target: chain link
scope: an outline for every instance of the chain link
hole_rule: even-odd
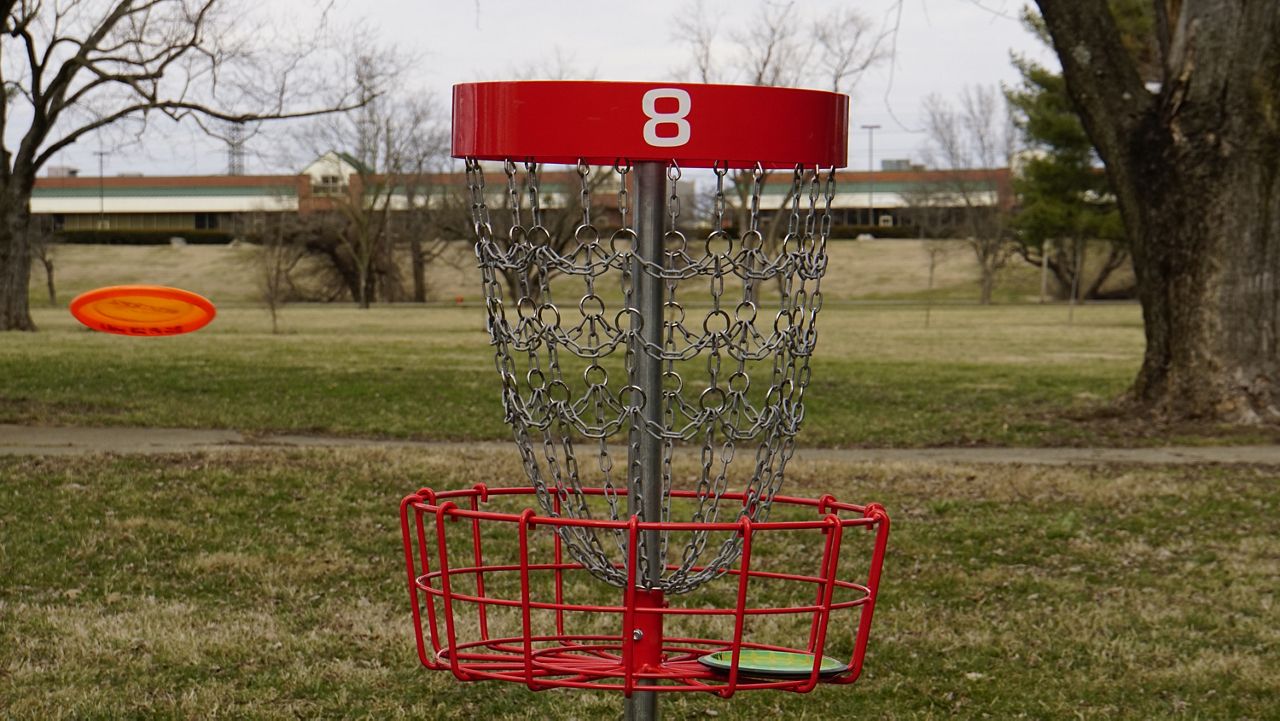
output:
[[[726,199],[724,191],[724,180],[728,170],[727,162],[724,166],[718,165],[713,165],[713,172],[716,178],[715,182],[716,184],[713,197],[712,216],[712,224],[711,228],[712,232],[723,229],[723,221],[726,208]]]

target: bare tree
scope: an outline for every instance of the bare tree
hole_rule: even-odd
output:
[[[980,302],[988,305],[991,301],[997,272],[1007,264],[1013,249],[1010,239],[1011,210],[1006,203],[1008,171],[1013,139],[1011,119],[1001,96],[994,88],[974,87],[963,90],[958,109],[936,94],[927,98],[925,104],[926,128],[928,136],[925,157],[928,163],[947,172],[940,176],[939,187],[946,199],[941,203],[954,208],[950,231],[968,242],[980,267]]]
[[[688,5],[672,21],[673,35],[688,46],[690,64],[678,72],[699,82],[728,82],[787,87],[809,86],[842,93],[852,93],[864,72],[887,58],[885,34],[876,30],[868,19],[853,8],[815,17],[806,15],[804,5],[793,0],[765,3],[741,26],[727,30],[727,40],[722,41],[719,17],[713,17],[703,0]],[[737,228],[744,231],[750,226],[751,191],[756,181],[767,183],[769,172],[757,179],[749,169],[729,172],[726,204]],[[777,211],[759,228],[765,250],[776,251],[787,214]],[[789,188],[777,207],[786,208],[794,195]]]
[[[1036,246],[1019,237],[1014,250],[1029,265],[1043,268],[1054,280],[1054,297],[1060,300],[1076,301],[1123,298],[1132,298],[1132,288],[1104,291],[1104,287],[1117,271],[1124,267],[1129,258],[1127,250],[1121,245],[1099,241],[1079,235],[1064,238],[1045,239]],[[1089,252],[1090,248],[1101,244],[1104,255],[1097,262]]]
[[[453,188],[451,183],[441,183],[441,171],[448,166],[448,132],[441,113],[431,97],[392,93],[373,100],[357,111],[332,115],[316,121],[302,143],[309,152],[334,160],[336,173],[352,170],[343,187],[327,189],[328,197],[316,199],[319,208],[311,212],[325,221],[308,246],[312,253],[324,259],[345,282],[354,301],[364,309],[376,300],[399,301],[409,297],[399,262],[399,249],[408,248],[412,270],[412,299],[421,301],[426,299],[426,266],[443,252],[445,244],[433,216],[440,201],[434,186]],[[393,54],[362,57],[356,72],[356,87],[402,86],[407,62]]]
[[[901,217],[904,222],[915,227],[922,243],[927,262],[927,277],[925,299],[925,328],[930,326],[932,308],[935,302],[935,278],[938,265],[957,248],[957,242],[949,237],[954,235],[957,217],[960,213],[950,205],[955,202],[949,190],[949,182],[934,183],[927,178],[922,182],[917,183],[900,193],[904,206]]]
[[[346,290],[345,281],[338,279],[339,293],[333,291],[335,273],[321,264],[306,262],[312,259],[317,240],[326,233],[326,219],[318,215],[273,211],[260,211],[239,216],[237,220],[236,238],[256,246],[255,252],[245,258],[246,264],[256,278],[260,298],[271,316],[273,333],[279,333],[279,313],[288,302],[299,300],[331,301]]]
[[[505,252],[511,251],[515,243],[532,236],[559,255],[571,255],[579,240],[578,228],[585,223],[598,228],[602,237],[608,238],[613,229],[605,211],[605,197],[615,194],[627,181],[612,168],[605,166],[581,166],[575,170],[546,172],[538,165],[534,174],[513,164],[508,166],[502,201],[493,207],[494,242]],[[525,269],[501,268],[503,282],[512,301],[527,295],[535,301],[541,300],[541,285],[562,273],[559,268],[531,264]],[[456,195],[452,202],[452,212],[444,227],[454,237],[473,233],[469,202]],[[536,210],[525,200],[518,212],[512,212],[514,199],[528,199],[537,196],[539,205]],[[517,223],[525,230],[520,233],[510,232]],[[539,226],[543,231],[533,232]]]
[[[279,311],[294,294],[292,273],[305,254],[303,245],[298,242],[298,217],[286,214],[257,214],[247,235],[251,241],[256,241],[259,247],[256,265],[259,271],[259,291],[270,315],[273,335],[279,333]]]
[[[547,233],[536,233],[540,245],[544,244],[557,254],[570,254],[578,241],[577,228],[585,222],[601,227],[604,221],[601,205],[602,196],[614,192],[626,181],[607,166],[583,166],[571,171],[547,171],[546,165],[524,166],[509,163],[501,180],[505,185],[501,202],[493,204],[494,239],[504,251],[511,250],[513,242],[511,228],[518,223],[527,231],[536,226],[543,228]],[[538,62],[512,69],[512,76],[524,80],[589,80],[595,77],[594,69],[581,69],[575,54],[555,47],[552,53]],[[526,269],[505,268],[501,270],[503,285],[513,301],[527,295],[536,301],[541,298],[541,285],[562,273],[558,268],[532,265]],[[441,231],[452,237],[470,237],[474,231],[469,198],[455,192],[441,195]],[[536,211],[526,203],[518,214],[512,212],[513,198],[528,198],[538,196],[540,205]],[[528,237],[528,232],[514,236]]]
[[[453,174],[444,172],[450,166],[448,125],[439,114],[436,104],[425,98],[417,98],[406,102],[402,112],[408,125],[403,131],[406,141],[392,170],[398,176],[406,198],[402,228],[410,254],[412,286],[412,300],[419,303],[426,302],[428,295],[426,271],[429,266],[444,256],[453,241],[461,237],[446,234],[441,215],[450,207],[452,198],[461,198],[462,188],[451,181]]]
[[[924,324],[926,328],[930,326],[932,309],[934,302],[934,288],[936,268],[941,257],[945,255],[946,247],[939,240],[925,240],[925,252],[928,260],[927,269],[926,303]]]
[[[304,28],[294,13],[293,38],[260,23],[247,33],[243,24],[254,8],[228,0],[73,0],[8,0],[3,2],[3,32],[0,36],[0,73],[6,101],[0,113],[0,137],[4,138],[0,167],[0,330],[34,330],[27,301],[32,255],[29,201],[37,173],[56,154],[94,131],[130,124],[139,133],[149,118],[163,116],[176,121],[210,119],[238,122],[304,117],[357,106],[368,99],[315,71],[334,59],[319,49],[326,46],[323,12],[317,28]]]
[[[672,19],[673,36],[688,46],[691,64],[679,72],[702,82],[729,82],[787,87],[810,86],[838,92],[852,92],[863,72],[886,58],[884,43],[885,35],[874,30],[869,20],[852,8],[808,18],[803,12],[804,5],[793,0],[764,3],[742,26],[728,31],[728,42],[721,42],[718,18],[713,17],[703,0],[698,0]]]
[[[37,223],[33,222],[28,235],[31,245],[32,261],[39,261],[45,274],[46,290],[50,307],[56,307],[58,303],[55,280],[55,257],[58,238],[51,224],[47,221]]]

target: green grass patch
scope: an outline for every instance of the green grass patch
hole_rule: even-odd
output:
[[[251,307],[225,307],[213,325],[198,333],[172,338],[127,338],[85,331],[62,310],[37,310],[38,334],[6,334],[0,344],[0,422],[54,425],[115,425],[236,429],[252,433],[297,432],[374,437],[451,440],[509,439],[502,417],[499,383],[480,308],[425,306],[383,307],[364,311],[328,305],[288,307],[283,314],[284,334],[270,334],[266,312]],[[934,307],[926,328],[922,306],[832,303],[822,313],[801,444],[825,446],[1059,445],[1134,445],[1179,442],[1255,442],[1273,440],[1268,430],[1154,429],[1097,419],[1136,374],[1143,344],[1137,306],[1091,306],[1077,309],[1075,323],[1067,324],[1062,307]]]
[[[500,485],[521,482],[522,472],[513,453],[334,450],[142,457],[0,459],[0,709],[6,718],[578,718],[618,718],[622,698],[601,693],[529,692],[518,685],[456,682],[449,674],[419,669],[413,648],[397,516],[398,498],[422,484],[449,489],[482,481]],[[789,468],[788,493],[885,503],[894,522],[865,674],[853,687],[822,687],[810,695],[748,692],[726,701],[707,695],[669,695],[661,699],[666,718],[847,718],[852,713],[877,718],[1270,718],[1280,689],[1280,611],[1274,603],[1280,546],[1280,505],[1274,468],[1092,468],[883,466],[796,462]],[[833,629],[839,645],[851,629]],[[714,585],[697,592],[718,598]]]

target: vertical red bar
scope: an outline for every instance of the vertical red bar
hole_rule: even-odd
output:
[[[411,601],[411,609],[414,626],[416,647],[419,659],[423,666],[433,669],[439,668],[432,658],[428,657],[423,636],[420,605],[418,597],[417,576],[413,558],[413,552],[415,545],[413,541],[408,518],[408,513],[410,506],[418,502],[419,498],[416,494],[408,496],[401,501],[400,512],[405,561],[408,578],[408,588]]]
[[[564,602],[563,581],[563,570],[561,566],[563,562],[562,541],[560,534],[562,527],[553,527],[553,561],[555,565],[554,574],[554,595],[557,606],[555,613],[555,620],[556,632],[561,638],[561,643],[565,642],[563,638],[566,634],[564,624],[564,611],[562,607]],[[561,501],[558,493],[554,498],[554,508],[557,517],[561,517]]]
[[[533,509],[526,508],[520,515],[518,528],[520,563],[522,636],[524,644],[524,665],[526,686],[531,690],[537,691],[541,688],[534,680],[532,637],[531,602],[528,531],[531,520],[535,515]]]
[[[431,556],[426,549],[426,539],[428,535],[426,531],[426,512],[423,508],[415,506],[413,510],[413,519],[417,528],[417,552],[421,558],[422,566],[422,575],[428,575],[432,571],[428,560]],[[440,651],[440,624],[439,617],[435,611],[435,594],[430,593],[430,583],[428,583],[426,598],[426,616],[431,622],[431,647],[438,658]],[[435,503],[435,494],[433,493],[427,503]],[[444,666],[435,666],[441,668]]]
[[[826,634],[830,619],[832,600],[837,576],[843,528],[839,518],[834,513],[828,515],[827,519],[830,524],[828,531],[830,537],[823,577],[826,583],[820,588],[821,594],[820,608],[818,612],[820,620],[815,638],[811,638],[810,652],[814,657],[814,664],[809,680],[797,690],[801,693],[811,691],[817,684],[824,655]]]
[[[826,588],[825,584],[816,584],[816,591],[814,603],[817,608],[814,612],[807,644],[808,651],[813,654],[822,616],[821,607]],[[832,527],[829,525],[820,531],[825,538],[824,549],[820,562],[818,573],[819,579],[827,580],[833,541],[838,543],[838,539],[833,533]],[[828,513],[827,520],[831,518],[832,514]]]
[[[471,679],[470,675],[462,669],[458,658],[456,632],[452,603],[452,595],[447,554],[447,542],[444,524],[444,520],[448,512],[458,507],[451,500],[438,505],[435,517],[438,555],[441,569],[441,591],[446,630],[447,647],[450,669],[459,680],[466,681]]]
[[[862,669],[879,585],[890,525],[890,520],[883,507],[877,503],[868,504],[864,512],[864,517],[875,519],[876,538],[867,581],[868,595],[867,601],[862,607],[859,625],[855,639],[855,648],[850,662],[851,674],[838,680],[841,684],[852,683],[858,678]]]
[[[415,505],[415,525],[419,541],[418,548],[421,566],[424,576],[429,575],[430,571],[429,554],[427,547],[428,534],[426,533],[424,520],[427,514],[423,508]],[[434,654],[438,655],[441,649],[441,644],[439,638],[438,618],[435,601],[434,594],[430,593],[429,581],[427,588],[428,592],[425,599],[430,626],[430,638]],[[426,503],[435,504],[435,494],[427,489]],[[443,668],[443,666],[437,663],[436,668]]]
[[[634,638],[636,598],[637,588],[636,588],[638,561],[638,517],[632,516],[628,523],[628,537],[626,567],[627,571],[626,586],[624,590],[623,613],[621,636],[624,697],[631,698],[636,686],[634,655]]]
[[[473,554],[474,564],[477,568],[475,575],[477,597],[486,598],[484,583],[484,567],[479,519],[474,516],[471,520]],[[487,606],[483,601],[478,604],[478,614],[480,638],[487,641],[489,637],[487,622]],[[470,507],[472,511],[478,511],[481,498],[487,502],[487,488],[484,483],[474,485],[475,494],[470,497]]]
[[[740,522],[743,545],[740,561],[740,570],[736,604],[734,633],[731,645],[731,659],[727,685],[718,692],[725,698],[731,697],[737,689],[739,672],[739,664],[742,647],[742,641],[745,625],[745,614],[750,567],[753,532],[750,518],[743,516]]]

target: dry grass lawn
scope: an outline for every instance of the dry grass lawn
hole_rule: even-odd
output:
[[[55,281],[63,304],[76,294],[98,286],[141,283],[171,285],[198,292],[222,304],[253,304],[260,303],[258,249],[247,245],[128,246],[62,245],[55,249]],[[841,241],[829,244],[830,266],[822,287],[829,300],[890,299],[924,299],[928,285],[928,248],[942,248],[935,272],[935,297],[942,302],[973,301],[977,298],[977,268],[970,251],[962,241],[881,240]],[[467,301],[477,301],[480,285],[471,244],[460,241],[428,269],[427,285],[430,301],[452,303],[460,296]],[[1038,271],[1017,260],[1001,273],[1001,301],[1036,300],[1039,290]],[[34,304],[47,304],[44,271],[38,265],[33,269],[31,291]]]
[[[600,693],[531,692],[497,683],[463,684],[417,667],[410,630],[396,510],[399,497],[422,484],[451,489],[481,481],[501,486],[521,482],[522,474],[512,453],[316,450],[201,456],[0,459],[0,577],[0,716],[23,719],[168,717],[597,719],[616,717],[621,699]],[[885,503],[894,524],[866,673],[852,688],[821,688],[812,694],[746,693],[727,701],[699,694],[663,698],[666,718],[845,718],[853,708],[877,718],[1273,718],[1280,691],[1280,611],[1275,594],[1280,575],[1280,507],[1276,468],[1143,468],[947,467],[919,464],[847,465],[796,463],[785,488],[789,493]]]
[[[10,335],[0,347],[0,422],[52,425],[116,425],[190,427],[450,440],[508,438],[481,307],[381,306],[362,311],[343,304],[288,306],[281,315],[282,334],[271,334],[269,315],[258,307],[231,304],[202,332],[171,338],[134,339],[85,331],[64,309],[39,308],[33,311],[40,333]],[[1193,441],[1199,435],[1222,436],[1216,429],[1166,430],[1146,438],[1126,424],[1095,426],[1090,416],[1121,392],[1136,371],[1142,347],[1139,311],[1131,305],[1097,305],[1078,309],[1070,326],[1061,307],[1032,305],[983,307],[958,305],[934,308],[927,328],[923,306],[900,304],[829,304],[824,308],[802,443],[809,445],[1015,445],[1146,444]],[[1258,442],[1259,434],[1234,434],[1235,441]],[[692,363],[690,383],[706,370]]]

